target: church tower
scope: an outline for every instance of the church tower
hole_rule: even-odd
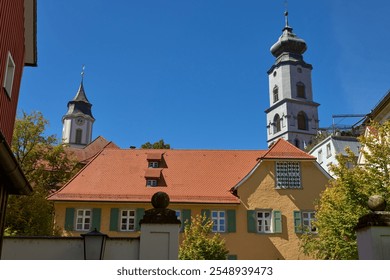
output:
[[[307,48],[305,41],[296,36],[288,23],[288,13],[285,11],[285,26],[279,39],[270,49],[272,55],[276,58],[275,62],[268,71],[269,81],[269,93],[270,107],[265,110],[267,122],[267,142],[269,146],[279,138],[283,138],[302,150],[312,142],[312,138],[316,135],[319,126],[318,113],[317,109],[319,104],[313,101],[312,84],[311,76],[312,66],[303,60],[303,54]]]
[[[84,89],[83,82],[84,71],[83,71],[80,85],[75,97],[70,101],[68,103],[68,109],[67,113],[63,116],[62,120],[63,124],[62,139],[63,143],[75,148],[83,148],[89,144],[92,140],[92,127],[95,120],[92,114],[91,110],[92,104],[88,100],[85,93]]]

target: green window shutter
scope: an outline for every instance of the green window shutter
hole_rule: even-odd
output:
[[[183,209],[181,215],[181,232],[183,232],[185,228],[186,225],[190,225],[191,223],[191,210],[189,209]]]
[[[118,231],[119,227],[118,228],[119,216],[119,208],[111,208],[110,213],[110,231]]]
[[[247,231],[250,233],[255,233],[257,232],[256,227],[256,211],[252,210],[247,210]]]
[[[206,209],[202,209],[201,212],[202,217],[205,216],[206,218],[205,222],[207,222],[210,218],[211,213],[210,210]]]
[[[66,208],[65,218],[65,222],[64,229],[68,231],[72,231],[74,228],[74,221],[75,209],[73,208]]]
[[[274,210],[273,213],[273,232],[276,233],[282,233],[282,218],[281,211],[277,210]]]
[[[145,211],[145,209],[143,208],[137,208],[136,211],[136,223],[135,227],[136,231],[139,231],[140,229],[140,225],[139,223],[142,218],[143,218]]]
[[[94,230],[95,228],[99,231],[100,231],[101,215],[101,208],[93,208],[92,211],[92,221],[91,230]]]
[[[230,209],[226,211],[227,213],[227,232],[236,232],[236,210],[232,209]]]
[[[301,211],[293,211],[294,225],[295,234],[296,233],[302,233],[302,224]]]

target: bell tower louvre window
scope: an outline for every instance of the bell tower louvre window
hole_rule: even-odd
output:
[[[298,82],[296,85],[297,95],[297,97],[302,98],[306,98],[305,87],[305,86],[302,82]]]
[[[273,102],[276,103],[279,99],[279,90],[277,86],[275,86],[273,90]]]
[[[77,144],[81,144],[82,140],[82,129],[76,129],[76,133],[75,142]]]
[[[279,115],[277,113],[274,118],[274,133],[276,133],[281,131],[281,120]]]
[[[308,130],[307,118],[306,114],[302,111],[298,113],[297,117],[298,125],[298,129],[301,130]]]

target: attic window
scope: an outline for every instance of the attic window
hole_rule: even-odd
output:
[[[158,168],[159,166],[159,162],[157,161],[149,161],[148,166],[150,168]]]
[[[159,184],[156,184],[159,182],[155,179],[147,179],[146,182],[146,186],[151,187],[155,187]]]
[[[299,162],[289,161],[286,161],[282,162],[276,162],[276,188],[279,189],[299,189],[302,187],[301,184],[300,164]]]

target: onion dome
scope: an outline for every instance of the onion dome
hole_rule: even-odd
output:
[[[307,46],[304,40],[296,36],[292,31],[293,29],[288,24],[288,12],[285,12],[285,19],[286,23],[282,34],[279,38],[277,42],[272,46],[270,50],[273,56],[277,58],[282,54],[284,53],[288,53],[301,56],[306,50]]]

